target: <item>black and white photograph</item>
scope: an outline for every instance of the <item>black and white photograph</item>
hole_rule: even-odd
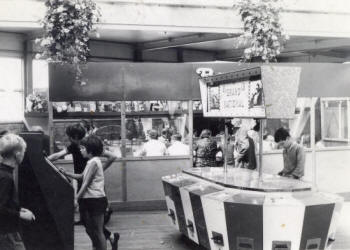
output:
[[[0,0],[0,250],[350,250],[350,0],[64,0]]]

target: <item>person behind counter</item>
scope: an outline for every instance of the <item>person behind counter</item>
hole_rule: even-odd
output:
[[[193,148],[194,152],[193,151],[194,157],[194,167],[215,167],[216,165],[217,142],[211,138],[211,131],[208,129],[203,129],[200,135],[200,138],[196,143]]]
[[[21,220],[24,221],[31,222],[35,220],[34,214],[29,210],[25,208],[20,208],[15,198],[15,181],[13,175],[16,170],[23,159],[26,148],[26,142],[20,137],[10,133],[0,136],[0,154],[2,158],[2,162],[0,164],[0,249],[13,250],[25,249],[20,237],[18,233],[19,229],[19,224]]]
[[[283,148],[283,164],[284,162],[283,170],[278,173],[278,175],[292,178],[299,179],[304,176],[305,154],[304,147],[292,140],[288,131],[283,128],[279,128],[275,133],[274,138],[275,136],[275,141],[278,145],[278,146]]]
[[[103,152],[103,143],[97,136],[91,135],[81,140],[80,149],[82,156],[88,160],[87,164],[82,174],[67,173],[63,168],[59,169],[67,176],[78,180],[82,180],[82,185],[76,196],[76,199],[79,203],[80,211],[83,218],[85,228],[87,233],[91,240],[94,247],[98,250],[107,250],[106,238],[104,234],[105,229],[104,226],[104,214],[107,207],[108,203],[104,189],[104,171],[100,157]],[[119,234],[114,232],[114,240],[111,242],[112,250],[117,250],[118,246]]]
[[[156,130],[152,129],[148,132],[148,134],[149,140],[145,143],[143,145],[142,149],[138,152],[135,153],[135,156],[162,156],[166,155],[167,150],[166,149],[166,145],[158,139],[158,133]]]
[[[171,156],[188,155],[189,153],[189,146],[181,142],[182,137],[181,134],[173,134],[171,138],[171,145],[167,150],[168,154]]]
[[[234,155],[235,163],[235,167],[251,169],[251,170],[255,170],[257,166],[256,162],[255,145],[254,140],[250,137],[248,135],[248,130],[245,128],[241,127],[236,133],[236,139]]]

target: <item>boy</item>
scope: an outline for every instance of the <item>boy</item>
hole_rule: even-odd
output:
[[[84,127],[83,127],[81,123],[70,125],[66,128],[66,133],[70,141],[70,145],[66,148],[60,151],[49,156],[48,158],[50,161],[54,161],[63,157],[68,154],[72,154],[73,159],[74,171],[75,174],[79,174],[83,173],[87,163],[88,159],[84,158],[80,150],[80,144],[82,140],[86,135],[86,131]],[[104,149],[102,156],[107,157],[107,159],[103,166],[103,171],[110,167],[113,162],[117,157],[112,153]],[[115,241],[112,233],[105,229],[104,232],[106,238],[113,242]],[[80,190],[82,183],[82,179],[77,179],[77,190]],[[80,224],[84,224],[84,222],[81,218],[80,221],[76,222],[76,225]],[[79,209],[80,211],[80,206]]]
[[[13,174],[17,169],[20,163],[22,162],[26,148],[26,144],[22,138],[16,135],[10,133],[6,133],[0,139],[0,154],[2,158],[0,165],[0,249],[12,250],[25,249],[18,233],[20,220],[31,222],[35,220],[34,214],[29,210],[24,208],[20,208],[15,198],[16,192],[15,182]]]
[[[283,128],[279,128],[275,133],[274,138],[275,136],[275,141],[278,145],[278,146],[283,148],[283,158],[284,166],[283,170],[278,173],[278,175],[292,178],[296,179],[300,179],[304,174],[305,157],[305,153],[303,147],[292,140],[288,131]]]
[[[81,141],[80,150],[84,158],[89,159],[83,173],[79,174],[68,173],[61,169],[64,174],[70,177],[78,180],[82,180],[82,184],[80,189],[77,194],[76,199],[79,203],[81,213],[87,233],[92,241],[94,247],[98,250],[106,250],[106,238],[104,234],[105,229],[104,226],[104,215],[107,205],[107,200],[104,188],[104,176],[102,163],[99,157],[103,152],[103,143],[97,136],[91,135],[86,137]],[[113,233],[114,240],[111,240],[112,250],[117,250],[119,235],[118,233]]]

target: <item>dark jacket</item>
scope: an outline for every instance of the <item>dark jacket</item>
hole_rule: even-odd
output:
[[[0,164],[0,234],[5,234],[13,232],[17,232],[19,229],[19,212],[20,208],[18,204],[15,200],[15,186],[13,178],[13,168],[4,164]]]

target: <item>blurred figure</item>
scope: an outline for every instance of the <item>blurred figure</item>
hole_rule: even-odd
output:
[[[171,135],[169,129],[165,128],[163,130],[162,128],[161,134],[162,135],[158,137],[158,140],[162,142],[166,147],[170,146],[170,139]]]
[[[326,147],[325,143],[321,137],[321,135],[317,135],[315,139],[315,147],[318,148],[322,148]]]
[[[267,134],[263,136],[263,151],[266,152],[266,151],[270,151],[276,148],[276,143],[275,145],[274,137],[271,135]]]
[[[255,147],[253,139],[248,136],[247,129],[246,129],[242,127],[236,132],[236,141],[234,154],[235,162],[235,167],[251,169],[252,170],[256,169],[257,166],[256,159],[255,151]]]
[[[166,147],[164,143],[159,140],[157,140],[158,136],[158,134],[156,130],[152,129],[148,132],[149,139],[150,140],[145,143],[144,142],[142,149],[141,148],[140,152],[136,153],[136,156],[162,156],[166,154]]]
[[[173,134],[171,138],[171,146],[167,149],[168,153],[170,156],[183,155],[189,155],[189,146],[181,142],[182,136],[179,134]]]
[[[194,152],[194,166],[197,167],[215,167],[216,165],[216,161],[217,145],[216,141],[211,138],[211,131],[207,129],[204,129],[201,133],[200,138],[196,143],[193,148]]]
[[[301,137],[300,144],[304,146],[305,148],[309,148],[311,144],[311,139],[309,134],[303,134]]]
[[[274,138],[275,136],[275,141],[279,146],[283,148],[283,159],[284,165],[283,170],[278,173],[279,175],[296,179],[299,179],[304,176],[305,154],[303,146],[299,144],[292,140],[288,131],[283,128],[279,128],[275,133]]]

